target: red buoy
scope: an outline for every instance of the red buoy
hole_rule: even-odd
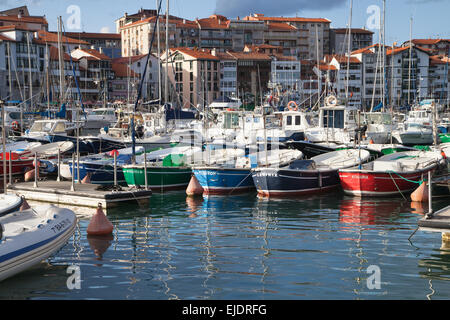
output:
[[[120,154],[118,150],[115,149],[109,152],[109,156],[114,157],[115,154],[116,156],[116,157],[120,155],[118,154]]]
[[[102,209],[102,204],[100,203],[98,207],[96,212],[92,218],[89,225],[87,229],[87,234],[90,235],[108,235],[112,233],[114,228],[112,224],[107,218]]]
[[[189,184],[187,188],[186,192],[188,196],[196,196],[203,195],[204,190],[202,186],[200,184],[195,176],[196,175],[193,175]]]

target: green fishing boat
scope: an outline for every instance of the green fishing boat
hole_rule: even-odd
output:
[[[450,143],[450,134],[441,134],[439,135],[440,137],[441,143]]]
[[[144,164],[128,165],[122,168],[128,186],[133,187],[145,187],[145,169],[147,172],[147,186],[154,192],[161,192],[186,189],[192,177],[192,172],[191,168],[187,166],[185,161],[186,157],[185,155],[173,155],[173,154],[166,157],[163,161],[146,163],[146,170]]]

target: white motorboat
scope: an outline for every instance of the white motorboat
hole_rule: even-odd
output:
[[[73,234],[77,224],[77,219],[75,213],[71,210],[60,208],[50,205],[43,205],[28,210],[15,212],[0,218],[0,224],[2,232],[0,239],[0,282],[28,269],[46,259],[63,247]]]
[[[22,198],[16,195],[12,194],[1,194],[0,197],[0,216],[3,216],[15,211],[19,210],[23,202]]]

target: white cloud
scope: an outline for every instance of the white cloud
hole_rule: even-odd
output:
[[[110,30],[110,28],[106,26],[105,26],[101,28],[100,33],[111,33]]]

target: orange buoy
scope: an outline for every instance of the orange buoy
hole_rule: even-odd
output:
[[[24,178],[26,183],[27,182],[34,181],[35,177],[35,173],[36,169],[33,169],[31,170],[27,172],[26,171]],[[37,172],[37,177],[39,181],[39,169]]]
[[[91,182],[90,177],[90,173],[87,173],[85,177],[81,182],[83,184],[90,184]]]
[[[190,196],[198,196],[203,195],[204,190],[202,186],[200,184],[195,176],[196,175],[193,175],[186,191],[187,195]]]
[[[22,203],[21,208],[20,206],[20,211],[24,211],[29,209],[31,208],[28,203],[24,197],[22,197],[23,202]]]
[[[87,229],[87,234],[90,235],[100,236],[101,235],[108,235],[112,233],[114,228],[112,224],[107,218],[102,209],[102,205],[100,202],[96,212],[92,218]]]
[[[374,142],[372,138],[369,143],[370,144],[374,144]]]
[[[424,181],[411,195],[411,200],[414,202],[428,202],[429,198],[429,194],[426,181],[425,183]]]

